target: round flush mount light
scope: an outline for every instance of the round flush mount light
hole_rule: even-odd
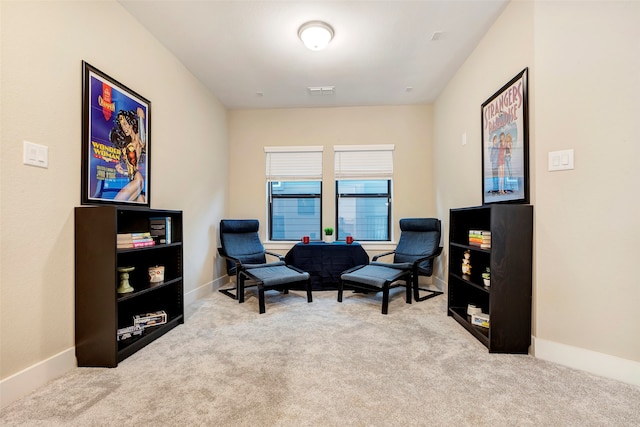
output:
[[[304,24],[299,28],[298,35],[307,48],[316,51],[323,50],[333,38],[334,34],[333,28],[325,22],[319,21],[311,21]]]

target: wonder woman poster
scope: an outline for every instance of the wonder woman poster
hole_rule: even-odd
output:
[[[82,181],[81,204],[129,204],[149,207],[150,157],[150,118],[151,102],[83,61],[83,96]]]

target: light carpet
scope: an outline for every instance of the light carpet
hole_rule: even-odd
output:
[[[259,315],[256,295],[250,296],[243,305],[217,292],[189,306],[186,322],[119,364],[118,368],[77,368],[2,410],[0,422],[3,426],[413,426],[640,426],[640,388],[522,355],[492,354],[446,314],[446,295],[422,302],[405,305],[402,291],[393,293],[387,317],[380,313],[382,297],[345,292],[344,303],[336,303],[336,291],[314,292],[314,302],[309,305],[303,292],[293,291],[287,295],[267,291],[266,314]]]

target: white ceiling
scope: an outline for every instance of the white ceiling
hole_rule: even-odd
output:
[[[510,0],[444,0],[295,1],[139,0],[118,0],[124,7],[186,66],[228,109],[263,108],[298,108],[303,107],[428,104],[434,101]],[[305,48],[297,35],[300,26],[310,20],[322,20],[334,27],[335,37],[324,51],[312,51]],[[335,86],[335,95],[311,95],[307,87]],[[441,32],[440,40],[433,41],[432,37],[435,32]]]

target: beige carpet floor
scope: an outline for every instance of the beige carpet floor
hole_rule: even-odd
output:
[[[77,368],[2,410],[0,424],[4,426],[527,426],[640,426],[640,388],[522,355],[491,354],[446,314],[446,295],[407,306],[401,293],[394,294],[386,317],[380,313],[380,296],[345,293],[344,303],[336,303],[336,291],[314,292],[314,303],[307,304],[304,293],[295,291],[287,295],[267,292],[267,312],[259,316],[256,296],[250,296],[244,305],[216,292],[189,307],[186,322],[113,368]]]

